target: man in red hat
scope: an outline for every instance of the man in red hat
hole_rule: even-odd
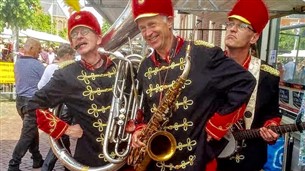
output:
[[[281,120],[281,116],[278,111],[279,107],[279,72],[265,63],[265,62],[251,55],[251,46],[256,43],[269,19],[267,7],[262,0],[239,0],[228,14],[228,20],[226,24],[226,34],[225,41],[226,49],[225,53],[250,72],[256,79],[258,83],[255,88],[248,103],[244,117],[235,124],[235,130],[252,129],[260,129],[260,137],[253,139],[244,140],[233,145],[239,146],[236,153],[223,157],[218,159],[218,171],[258,171],[262,169],[267,159],[267,144],[274,143],[280,135],[267,128],[270,126],[278,126]],[[233,149],[236,147],[227,147]]]
[[[230,127],[238,118],[242,117],[243,110],[238,110],[240,106],[245,106],[245,102],[249,99],[255,84],[253,76],[231,59],[225,56],[221,49],[201,40],[197,41],[187,41],[177,36],[172,33],[174,17],[173,7],[171,0],[164,0],[156,2],[155,0],[133,0],[132,5],[134,20],[147,44],[154,49],[150,56],[144,59],[139,68],[138,77],[140,84],[140,89],[144,94],[144,122],[138,124],[133,135],[132,142],[133,149],[144,147],[142,130],[152,129],[146,125],[158,107],[164,105],[162,100],[167,92],[177,80],[186,67],[186,62],[185,58],[188,45],[190,45],[190,53],[191,67],[187,79],[182,87],[174,104],[168,109],[162,109],[164,113],[170,112],[165,116],[168,121],[159,128],[168,131],[175,137],[177,144],[173,157],[166,161],[152,161],[145,169],[150,171],[159,170],[186,170],[193,171],[202,170],[212,171],[217,168],[206,167],[209,162],[214,159],[217,154],[219,140],[224,136]],[[138,168],[139,164],[136,160],[130,157],[128,162]],[[230,67],[235,69],[222,72]],[[214,117],[222,118],[217,121]],[[159,147],[153,147],[157,149],[162,149]]]
[[[87,11],[78,11],[71,15],[68,21],[68,35],[71,45],[81,57],[81,61],[71,61],[60,64],[59,69],[55,72],[50,80],[45,86],[40,89],[30,101],[27,111],[31,117],[37,117],[37,123],[39,128],[57,140],[64,134],[77,139],[77,143],[73,158],[80,163],[84,165],[84,168],[97,167],[103,167],[110,163],[104,158],[103,151],[103,141],[112,100],[113,95],[112,91],[116,73],[115,67],[110,58],[99,54],[98,49],[102,39],[100,26],[93,14]],[[60,104],[65,104],[73,120],[73,125],[70,125],[52,114],[48,109],[58,106]],[[32,129],[28,128],[26,131],[30,132]],[[109,149],[113,146],[109,144]],[[25,143],[25,146],[30,145]]]

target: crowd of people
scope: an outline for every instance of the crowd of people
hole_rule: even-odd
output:
[[[13,51],[12,52],[13,48],[13,47],[12,43],[4,43],[1,39],[0,37],[0,62],[13,62],[14,58],[13,60],[13,53],[12,55]]]
[[[139,109],[136,119],[129,123],[132,129],[131,152],[126,164],[113,166],[112,170],[132,170],[139,169],[151,171],[155,170],[220,171],[237,171],[241,170],[260,171],[267,159],[267,144],[273,144],[280,135],[268,128],[279,125],[282,116],[278,114],[279,79],[279,72],[258,58],[250,50],[256,43],[269,19],[268,10],[263,0],[239,0],[228,14],[226,23],[225,50],[201,40],[186,40],[173,34],[174,18],[174,12],[172,0],[164,0],[157,3],[153,0],[140,1],[132,0],[132,10],[134,21],[147,45],[152,48],[153,52],[142,60],[135,77],[139,84],[138,94],[143,94],[143,108]],[[17,97],[16,102],[16,108],[23,121],[23,126],[19,140],[15,147],[9,165],[8,171],[18,171],[22,158],[28,150],[32,154],[33,168],[42,167],[42,171],[52,170],[56,161],[56,156],[50,150],[45,160],[40,153],[38,129],[43,131],[55,139],[63,138],[68,145],[70,138],[78,139],[73,158],[87,167],[107,167],[110,163],[103,153],[103,144],[109,114],[111,108],[116,77],[117,66],[110,56],[98,52],[102,39],[102,34],[100,26],[94,15],[87,11],[76,11],[68,18],[68,37],[71,45],[62,45],[55,51],[51,48],[44,52],[39,41],[30,37],[23,46],[23,52],[17,60],[15,66],[16,88]],[[147,160],[147,143],[152,134],[151,129],[162,130],[172,134],[177,144],[174,155],[166,161]],[[259,129],[260,136],[254,139],[242,141],[239,149],[225,158],[217,158],[227,144],[226,134],[234,130]],[[62,115],[55,116],[50,109],[63,104],[66,108],[67,117]],[[81,60],[75,60],[75,53],[79,54]],[[48,64],[47,69],[38,58]],[[115,144],[109,143],[112,151]],[[140,156],[137,152],[145,150]],[[161,146],[153,148],[162,150]]]

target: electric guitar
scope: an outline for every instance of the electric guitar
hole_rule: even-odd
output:
[[[246,130],[240,130],[231,132],[231,131],[224,137],[228,142],[228,143],[219,155],[218,158],[225,158],[229,157],[238,151],[238,142],[242,141],[240,140],[248,139],[259,138],[260,136],[259,129],[248,129]],[[305,122],[301,122],[299,127],[295,124],[284,124],[286,125],[272,126],[268,128],[271,129],[271,130],[279,134],[283,134],[289,132],[293,132],[300,131],[305,129]]]

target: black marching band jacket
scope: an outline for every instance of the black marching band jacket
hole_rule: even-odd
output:
[[[249,129],[257,129],[264,126],[267,127],[271,124],[280,125],[281,115],[278,110],[279,108],[279,71],[266,64],[265,62],[261,61],[259,72],[258,86],[254,101],[255,105],[255,109],[254,113],[250,113],[246,114],[254,115],[252,123]],[[254,170],[258,170],[262,169],[267,160],[267,147],[268,143],[264,141],[261,137],[258,137],[254,139],[245,139],[244,143],[240,142],[238,145],[246,147],[238,150],[238,152],[226,158],[218,159],[218,165],[220,171],[235,171]],[[240,120],[237,124],[243,128],[240,129],[245,129],[245,125],[244,120]],[[249,67],[243,66],[247,69]],[[254,56],[249,58],[255,58]]]
[[[243,116],[243,112],[239,108],[248,101],[255,84],[255,78],[241,66],[231,59],[225,56],[223,52],[219,47],[215,47],[203,41],[196,41],[191,43],[191,69],[188,77],[175,104],[175,110],[164,129],[173,134],[177,142],[177,148],[173,157],[169,160],[165,162],[152,162],[147,170],[178,170],[201,171],[205,170],[206,163],[217,155],[214,150],[212,145],[215,140],[207,144],[207,130],[211,133],[215,139],[219,139],[225,135],[227,131],[236,120]],[[159,104],[163,95],[183,71],[185,62],[186,49],[188,42],[178,37],[176,41],[175,49],[170,52],[169,57],[165,60],[160,59],[155,51],[141,63],[138,77],[142,92],[144,92],[144,113],[145,123],[147,123],[150,117]],[[216,115],[220,120],[213,119],[209,120],[211,117]]]
[[[64,103],[68,108],[68,112],[73,116],[74,124],[79,124],[83,130],[83,136],[77,140],[77,142],[74,157],[77,161],[87,166],[96,167],[108,164],[103,155],[102,147],[103,143],[105,130],[107,125],[108,116],[111,106],[113,85],[114,83],[116,71],[115,67],[109,58],[107,58],[102,67],[95,70],[89,70],[79,61],[75,62],[75,61],[63,64],[60,69],[56,71],[49,83],[36,93],[34,97],[30,102],[29,109],[31,116],[35,116],[35,111],[37,114],[37,123],[39,128],[57,139],[61,137],[69,126],[64,122],[50,113],[47,109],[55,107],[59,104]]]

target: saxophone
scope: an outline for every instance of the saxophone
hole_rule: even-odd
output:
[[[191,44],[190,40],[186,50],[185,62],[186,60],[185,67],[182,73],[175,82],[172,87],[170,87],[166,93],[157,109],[153,114],[146,127],[142,130],[139,139],[147,146],[140,148],[132,148],[129,156],[127,159],[127,163],[134,166],[136,171],[144,171],[150,162],[151,160],[160,161],[165,161],[170,159],[174,155],[176,148],[176,140],[172,134],[166,131],[162,130],[162,128],[168,121],[170,117],[170,112],[175,102],[179,96],[183,86],[189,74],[191,65],[190,58]]]

